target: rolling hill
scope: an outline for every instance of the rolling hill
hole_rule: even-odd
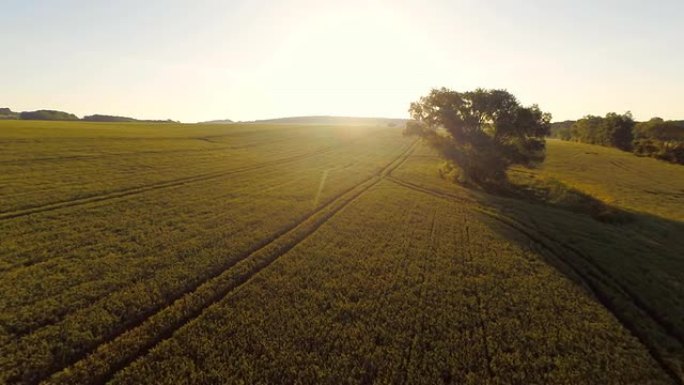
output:
[[[301,117],[290,117],[274,119],[259,120],[251,122],[240,122],[243,123],[266,124],[310,125],[334,125],[357,126],[384,126],[389,125],[402,126],[406,124],[407,119],[378,118],[360,117],[321,116],[303,116]]]

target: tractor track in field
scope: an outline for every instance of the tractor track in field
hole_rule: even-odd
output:
[[[21,159],[8,159],[0,161],[0,165],[22,166],[26,164],[45,162],[66,161],[72,161],[114,158],[136,156],[142,155],[145,156],[180,154],[201,153],[222,151],[238,149],[242,148],[242,146],[236,147],[227,146],[219,148],[193,149],[182,150],[184,149],[160,151],[121,152],[117,153],[105,153],[81,155],[71,155],[44,157]],[[199,140],[199,138],[187,138],[188,141]]]
[[[611,287],[624,296],[635,309],[644,316],[665,335],[684,346],[684,335],[659,315],[634,293],[616,280],[603,268],[597,265],[591,258],[574,247],[553,237],[536,228],[532,228],[517,220],[501,214],[494,213],[482,207],[480,203],[474,199],[465,198],[419,186],[390,176],[387,179],[399,185],[440,198],[456,202],[475,204],[474,210],[492,219],[521,234],[535,243],[556,261],[570,271],[580,282],[630,333],[637,338],[665,373],[678,385],[684,385],[684,380],[662,355],[660,351],[636,323],[619,311],[619,307],[609,293],[602,291],[600,285]],[[582,263],[589,267],[591,271],[584,271],[561,256],[563,252],[577,256]],[[560,253],[557,248],[561,249]]]
[[[112,191],[105,194],[96,194],[78,199],[60,201],[38,206],[24,208],[19,210],[4,212],[0,213],[0,220],[6,220],[65,208],[106,201],[130,196],[156,190],[175,187],[214,179],[235,174],[262,169],[273,165],[284,164],[327,153],[335,149],[334,147],[311,153],[293,156],[245,167],[224,171],[212,172],[199,175],[180,178],[150,184]]]
[[[34,322],[31,326],[18,329],[11,325],[4,325],[7,330],[12,330],[13,338],[21,338],[31,334],[43,328],[59,323],[67,316],[73,312],[86,308],[88,305],[107,297],[111,294],[127,288],[127,284],[133,281],[143,281],[149,278],[158,272],[157,269],[132,278],[123,285],[113,292],[104,292],[99,295],[93,296],[88,300],[84,301],[84,305],[62,309],[53,313],[49,318],[38,322]],[[37,260],[32,263],[24,263],[19,265],[11,266],[6,269],[0,269],[0,274],[11,273],[19,269],[35,266],[46,263],[52,262],[56,259],[52,258],[47,260]],[[42,297],[36,301],[25,304],[22,306],[27,307],[38,301],[52,300],[53,298],[57,298],[63,293],[59,293],[48,297]],[[65,290],[72,290],[79,285],[88,285],[93,280],[81,282]],[[185,241],[190,243],[195,238],[190,238]],[[1,327],[3,322],[0,322]]]
[[[281,230],[256,246],[194,287],[169,300],[166,306],[120,331],[113,332],[98,343],[65,362],[55,365],[23,382],[30,384],[104,384],[116,374],[147,353],[160,343],[172,337],[175,332],[202,315],[204,311],[247,282],[253,277],[310,236],[331,218],[385,178],[395,169],[406,161],[418,142],[414,141],[400,154],[372,176],[336,195],[323,205],[298,222]],[[22,383],[22,378],[16,377],[11,379],[10,383]]]
[[[615,160],[610,160],[609,163],[615,167],[623,171],[637,175],[641,178],[649,181],[652,185],[659,186],[665,186],[674,190],[677,190],[677,186],[670,181],[666,181],[654,178],[652,175],[645,171],[631,166],[619,161]]]
[[[33,316],[34,323],[26,327],[18,327],[14,325],[0,323],[6,330],[10,331],[14,338],[20,339],[37,332],[44,328],[58,324],[71,314],[94,306],[114,295],[126,290],[138,282],[144,282],[149,279],[153,278],[157,274],[162,273],[174,268],[173,266],[151,267],[131,277],[110,291],[103,291],[85,298],[76,304],[52,312],[48,318],[44,318],[39,321]],[[86,281],[80,282],[72,286],[66,287],[64,291],[53,295],[46,295],[32,302],[27,303],[15,308],[22,309],[29,308],[33,305],[42,301],[59,301],[61,304],[60,298],[66,293],[73,292],[77,292],[94,281],[94,279]],[[194,237],[185,240],[182,244],[190,244],[199,237]],[[185,263],[189,261],[184,259],[180,262]]]
[[[678,385],[684,385],[684,380],[662,355],[658,348],[654,345],[637,324],[619,311],[619,307],[609,293],[602,291],[599,285],[611,286],[627,298],[631,305],[639,312],[645,315],[650,322],[658,327],[660,332],[682,344],[681,337],[674,328],[628,289],[613,278],[604,269],[592,262],[590,258],[573,247],[555,239],[548,235],[543,233],[536,229],[531,229],[517,221],[507,217],[500,217],[493,214],[478,210],[488,216],[524,235],[544,250],[556,261],[572,272],[574,276],[578,278],[583,286],[618,320],[623,327],[636,337],[666,374]],[[565,251],[580,257],[583,263],[598,272],[584,271],[569,262],[551,245],[559,245]],[[540,235],[533,234],[536,232],[540,233]]]
[[[4,266],[0,266],[0,275],[10,274],[19,270],[33,267],[47,263],[53,262],[57,260],[69,258],[68,254],[60,256],[49,256],[41,258],[26,259],[12,263],[8,263]],[[301,154],[309,156],[293,160],[291,161],[296,161],[330,152],[338,148],[338,147],[323,149],[327,150],[319,153]],[[236,174],[247,170],[240,169],[236,171],[234,170],[223,172],[230,174]],[[42,249],[39,245],[37,248],[29,249],[27,253]],[[270,167],[270,164],[262,164],[259,169]],[[278,164],[286,164],[289,162],[281,162]],[[2,215],[0,212],[0,223],[2,220]],[[273,163],[277,161],[269,161]],[[139,193],[145,192],[143,191]]]
[[[652,176],[647,173],[624,164],[625,163],[615,160],[610,160],[609,163],[620,170],[635,174],[646,179],[652,183],[662,183],[662,181],[653,180]]]
[[[215,142],[208,139],[228,137],[224,135],[219,136],[205,137],[195,137],[179,138],[189,142],[199,140],[215,144],[220,143],[226,146],[220,147],[189,149],[156,150],[129,152],[117,152],[90,154],[41,157],[21,159],[10,159],[0,160],[0,165],[10,165],[19,166],[32,163],[62,161],[71,161],[112,158],[136,156],[142,155],[147,156],[178,154],[203,153],[209,153],[247,148],[291,140],[292,139],[279,139],[239,145],[227,145],[228,143]],[[142,140],[150,140],[150,138],[142,138]]]
[[[7,220],[39,213],[47,212],[69,207],[79,206],[92,203],[96,203],[141,194],[150,191],[176,187],[211,180],[230,175],[259,170],[265,168],[276,165],[286,164],[328,153],[347,145],[354,140],[352,140],[341,145],[328,147],[311,152],[268,161],[249,166],[237,168],[231,170],[210,172],[198,175],[179,178],[153,183],[146,185],[133,187],[110,191],[103,194],[96,194],[80,198],[60,201],[39,205],[26,207],[16,210],[0,212],[0,221]]]
[[[113,291],[109,291],[94,295],[83,301],[82,305],[67,308],[63,308],[50,314],[50,317],[36,322],[34,317],[34,322],[29,326],[20,328],[0,322],[0,326],[4,326],[6,330],[10,330],[14,338],[22,338],[38,331],[42,329],[59,323],[72,313],[86,308],[97,303],[103,299],[128,288],[131,282],[142,282],[152,277],[160,271],[165,271],[173,267],[166,267],[161,269],[157,268],[144,272],[137,276],[132,277],[124,282]],[[31,267],[54,261],[54,257],[47,260],[35,261],[35,263],[18,265],[13,268],[5,270],[0,269],[0,273],[10,273],[21,268]],[[35,303],[41,301],[51,301],[59,298],[64,292],[53,295],[41,297],[35,301],[22,305],[23,308],[29,307]],[[65,292],[69,290],[71,291],[78,290],[78,287],[90,284],[92,280],[82,282],[78,283],[74,286],[66,288]],[[187,243],[191,243],[196,237],[185,240]]]
[[[24,259],[11,264],[7,264],[0,268],[0,279],[5,279],[8,274],[16,274],[22,270],[34,268],[41,268],[48,264],[66,260],[73,260],[77,258],[67,254],[60,255],[52,255],[35,257],[32,259]],[[41,248],[45,247],[44,245],[40,245],[26,251],[22,254],[28,254],[40,252]],[[199,237],[198,235],[195,236],[181,239],[182,242],[188,242]],[[166,214],[171,211],[168,207],[163,207],[169,211],[158,211],[157,214]],[[164,246],[160,243],[151,244],[151,248]],[[92,258],[88,261],[93,262]],[[84,247],[90,246],[89,244]]]

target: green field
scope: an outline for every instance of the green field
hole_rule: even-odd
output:
[[[0,384],[192,383],[403,384],[683,384],[684,372],[684,168],[596,146],[549,141],[547,162],[538,171],[511,170],[511,179],[523,185],[553,180],[629,214],[629,221],[609,224],[551,202],[542,203],[466,190],[439,177],[439,160],[427,147],[401,135],[401,128],[388,126],[206,125],[5,121],[0,128]]]

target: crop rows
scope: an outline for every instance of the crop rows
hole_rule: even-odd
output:
[[[95,194],[82,198],[56,202],[32,207],[27,207],[14,211],[0,213],[0,220],[14,218],[52,210],[115,199],[143,193],[149,191],[160,189],[175,187],[191,183],[201,182],[234,174],[239,173],[259,170],[274,165],[281,165],[324,153],[333,149],[325,149],[310,153],[301,155],[297,155],[281,159],[277,159],[272,161],[225,171],[209,173],[159,182],[137,187],[126,188],[108,192],[104,194]]]
[[[197,127],[168,125],[163,134],[153,126],[88,126],[88,131],[75,124],[51,129],[38,125],[0,133],[0,144],[8,148],[0,157],[0,195],[10,197],[0,208],[0,384],[192,383],[322,383],[471,384],[490,383],[682,384],[684,362],[683,305],[677,284],[682,281],[682,244],[672,237],[678,225],[652,218],[616,227],[567,211],[461,189],[439,178],[434,154],[388,128],[298,127]]]
[[[375,175],[343,192],[295,225],[274,236],[272,240],[243,257],[241,261],[208,280],[195,289],[147,319],[138,326],[126,332],[109,342],[100,346],[96,352],[67,370],[54,376],[53,383],[98,383],[119,367],[128,363],[155,344],[171,335],[172,332],[200,314],[205,309],[222,298],[230,291],[239,286],[311,234],[329,219],[363,193],[376,184],[395,167],[403,161],[411,148],[409,148],[399,157],[382,169]]]
[[[31,383],[77,359],[103,342],[120,334],[234,264],[255,248],[261,247],[283,231],[304,219],[314,206],[314,198],[323,172],[328,171],[328,182],[321,191],[319,208],[339,194],[378,172],[378,166],[392,158],[407,143],[400,138],[382,152],[371,153],[367,147],[376,147],[375,140],[387,141],[381,136],[360,141],[352,147],[287,164],[268,167],[262,171],[242,174],[223,181],[178,187],[165,192],[151,191],[137,197],[70,208],[11,220],[1,224],[21,247],[22,234],[26,234],[29,251],[16,253],[6,249],[8,258],[33,257],[36,250],[45,250],[46,255],[26,266],[11,269],[2,274],[3,293],[13,293],[2,298],[2,335],[0,341],[2,375],[8,380]],[[72,217],[89,218],[81,223],[69,222],[68,233],[59,234],[62,244],[54,242],[55,230]],[[46,250],[46,245],[55,245],[58,251]],[[32,226],[34,230],[28,233],[26,226]]]
[[[495,234],[470,208],[382,181],[339,212],[315,232],[269,266],[142,356],[112,376],[112,383],[212,383],[467,383],[669,383],[647,351],[597,302],[546,264],[533,249],[522,249]]]
[[[0,182],[7,197],[0,205],[0,220],[56,208],[128,195],[153,189],[167,187],[224,176],[237,171],[247,171],[270,165],[299,159],[332,149],[366,136],[355,133],[341,139],[332,135],[306,140],[305,145],[301,143],[304,133],[282,131],[269,133],[278,138],[265,141],[261,145],[251,144],[252,138],[248,137],[243,139],[246,143],[230,144],[236,134],[222,139],[227,142],[219,142],[208,146],[193,138],[178,138],[171,140],[170,149],[151,152],[147,149],[151,146],[165,147],[165,143],[161,139],[138,142],[126,139],[130,153],[96,158],[57,158],[40,161],[33,160],[19,165],[2,165],[3,172],[0,178]],[[51,145],[50,137],[20,146],[30,153],[38,147]],[[184,146],[197,148],[191,153],[179,153]],[[104,138],[104,142],[111,147],[118,139]],[[260,138],[258,129],[253,136]],[[112,150],[104,147],[102,151]]]
[[[426,163],[434,167],[435,159],[412,157],[400,171],[400,177],[391,180],[402,186],[441,198],[470,205],[499,223],[491,225],[505,233],[517,232],[519,241],[526,244],[531,242],[549,262],[588,290],[632,333],[638,337],[654,358],[676,383],[684,383],[684,325],[680,317],[683,305],[680,296],[672,294],[679,292],[676,282],[681,279],[683,243],[676,241],[676,228],[682,225],[663,222],[655,232],[643,223],[636,222],[633,226],[623,225],[618,229],[613,226],[596,222],[589,218],[563,211],[513,200],[497,198],[456,189],[434,177],[430,178],[420,171]],[[650,226],[653,219],[648,216],[644,222]]]

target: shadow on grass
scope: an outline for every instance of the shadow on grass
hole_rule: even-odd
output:
[[[635,221],[638,217],[634,213],[609,205],[590,195],[568,186],[559,180],[551,178],[540,179],[536,178],[531,178],[525,183],[507,181],[504,185],[496,185],[484,186],[484,192],[491,194],[560,209],[570,211],[577,214],[583,214],[603,223],[618,224],[623,224]]]
[[[511,176],[511,181],[508,185],[485,188],[465,188],[453,183],[456,176],[447,168],[438,166],[438,157],[414,158],[414,162],[409,164],[392,180],[405,187],[462,204],[476,212],[483,223],[524,250],[529,250],[587,292],[611,312],[620,323],[647,348],[652,357],[676,384],[684,384],[684,222],[640,212],[628,211],[611,205],[554,180],[546,180],[536,173],[523,171]]]
[[[647,214],[622,210],[607,204],[591,196],[571,188],[556,180],[531,179],[524,184],[510,183],[504,186],[488,187],[483,190],[468,190],[470,195],[480,203],[487,215],[482,220],[500,234],[524,248],[538,252],[550,264],[563,274],[583,287],[612,313],[649,351],[651,355],[676,383],[684,385],[684,280],[684,223]]]

